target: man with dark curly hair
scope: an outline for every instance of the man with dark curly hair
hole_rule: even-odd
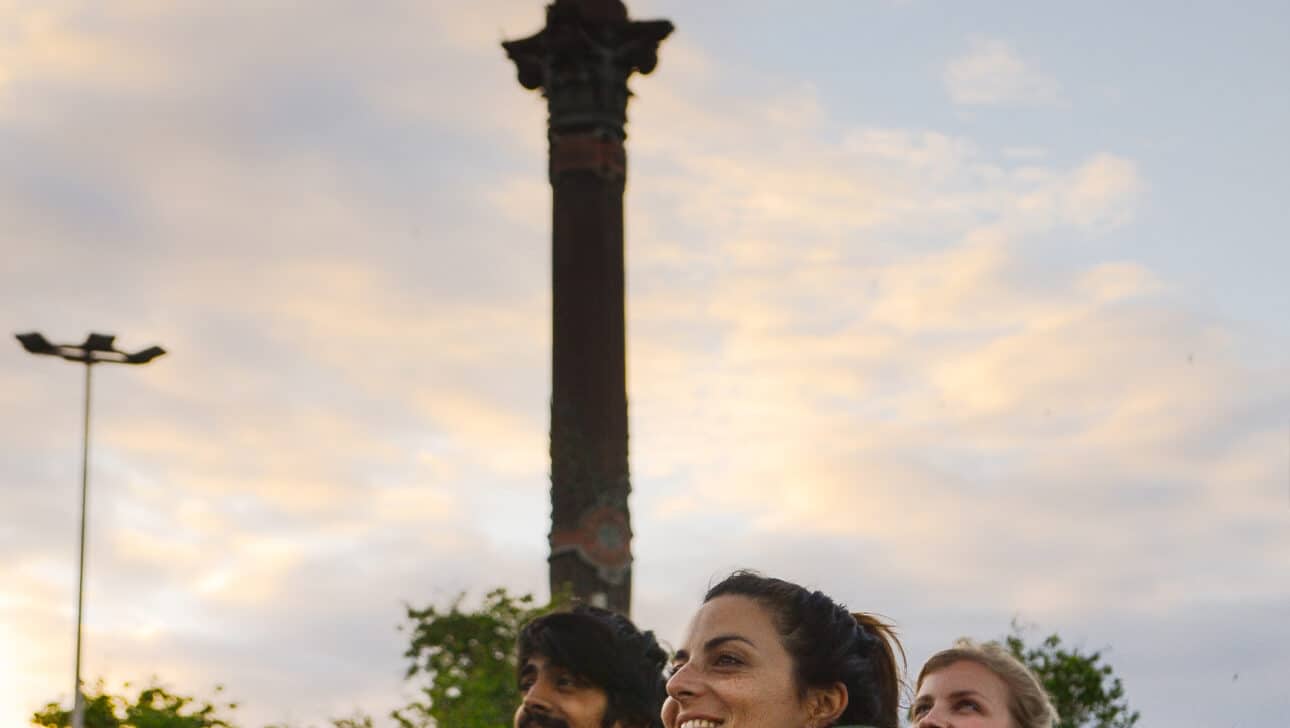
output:
[[[668,657],[651,632],[642,632],[623,615],[581,604],[573,609],[544,615],[529,622],[520,633],[517,648],[517,681],[522,700],[514,716],[514,728],[661,728],[660,713],[665,694],[664,667]]]

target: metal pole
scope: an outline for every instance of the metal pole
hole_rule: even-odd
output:
[[[83,344],[51,344],[39,331],[15,334],[25,350],[32,354],[56,356],[65,360],[82,363],[86,366],[85,377],[79,549],[76,607],[75,678],[73,693],[72,728],[84,728],[86,706],[81,673],[86,554],[87,550],[88,486],[92,389],[92,366],[97,363],[106,362],[136,365],[145,364],[167,353],[158,345],[131,353],[119,350],[113,344],[116,336],[99,333],[90,333]]]
[[[75,659],[75,683],[72,728],[84,728],[84,712],[85,706],[81,680],[82,624],[86,543],[89,444],[90,430],[91,374],[93,361],[86,351],[85,390],[83,436],[81,509],[80,516],[80,534],[76,620]]]

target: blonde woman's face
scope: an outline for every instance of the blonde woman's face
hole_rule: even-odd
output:
[[[926,675],[920,685],[911,711],[914,728],[1015,728],[1008,709],[1009,693],[1004,681],[987,668],[975,662],[963,660]]]

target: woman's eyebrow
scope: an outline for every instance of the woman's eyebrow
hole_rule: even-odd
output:
[[[713,637],[704,643],[703,648],[706,652],[712,650],[726,643],[734,641],[743,642],[756,649],[756,644],[749,639],[740,635],[734,634],[726,634]],[[681,649],[675,652],[671,662],[674,664],[688,661],[691,656],[689,650]]]
[[[758,646],[749,639],[737,634],[726,634],[714,637],[708,640],[704,645],[705,650],[712,650],[728,642],[737,641],[745,643],[754,648]]]

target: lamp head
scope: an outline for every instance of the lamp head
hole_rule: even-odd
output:
[[[55,354],[55,348],[43,335],[37,332],[30,332],[23,334],[17,334],[16,337],[27,351],[34,354]]]
[[[90,333],[81,348],[87,351],[94,351],[109,352],[114,351],[114,342],[115,336],[111,335],[96,333]]]
[[[153,346],[126,356],[125,361],[131,364],[145,364],[166,353],[164,349],[158,346]]]

